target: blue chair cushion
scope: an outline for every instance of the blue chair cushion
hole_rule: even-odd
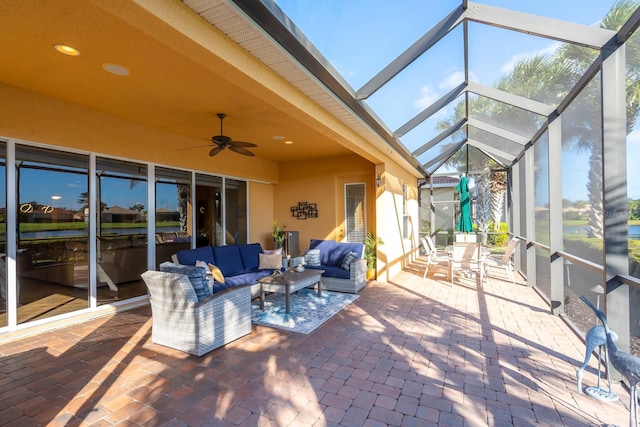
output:
[[[205,299],[212,294],[206,279],[206,271],[205,267],[177,264],[170,262],[164,262],[160,264],[160,271],[163,272],[173,273],[186,275],[189,279],[199,301]]]
[[[239,247],[240,253],[244,268],[244,270],[253,270],[258,268],[259,262],[259,254],[263,253],[263,249],[259,243],[251,243],[253,244],[241,245]]]
[[[319,267],[309,266],[305,266],[305,268],[312,269],[317,269],[324,270],[323,277],[329,277],[343,279],[350,279],[350,271],[345,270],[338,266],[330,266],[324,265]]]
[[[227,277],[244,272],[244,268],[242,260],[239,246],[235,245],[230,245],[226,246],[214,246],[213,249],[214,257],[218,263],[213,263],[219,267],[225,277],[225,282],[227,281]]]
[[[251,285],[256,284],[259,279],[266,277],[272,274],[274,270],[255,270],[247,272],[225,278],[225,285],[229,287],[241,285]]]
[[[340,256],[340,261],[334,264],[331,263],[331,255],[334,251],[338,243],[332,240],[327,240],[311,239],[310,244],[310,249],[318,249],[320,252],[320,264],[325,265],[338,265],[342,259]]]
[[[211,246],[204,246],[194,249],[184,250],[178,251],[176,255],[180,264],[185,265],[195,265],[197,260],[199,260],[216,265],[214,256],[213,251]]]
[[[356,259],[362,258],[363,244],[361,243],[352,243],[340,242],[342,243],[337,243],[333,251],[329,256],[329,265],[336,266],[340,266],[345,256],[351,252],[356,254]]]
[[[332,240],[324,240],[312,239],[310,243],[310,249],[320,249],[320,260],[322,265],[335,266],[340,266],[344,258],[349,252],[353,252],[357,255],[356,259],[362,258],[364,246],[362,243],[358,243],[336,242]]]

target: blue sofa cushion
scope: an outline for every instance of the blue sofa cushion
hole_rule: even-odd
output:
[[[317,269],[324,270],[323,277],[329,277],[343,279],[350,279],[350,271],[345,270],[338,266],[332,266],[322,265],[317,267],[313,266],[305,266],[305,268],[312,269]]]
[[[212,294],[206,279],[206,269],[203,267],[192,265],[175,264],[171,262],[164,262],[160,264],[160,271],[171,273],[182,274],[187,276],[194,290],[199,301],[205,299]]]
[[[178,251],[176,255],[180,264],[185,265],[195,265],[198,260],[203,261],[207,263],[216,264],[212,248],[211,246],[204,246],[194,249],[184,250]]]
[[[259,254],[263,253],[263,249],[259,243],[251,243],[253,244],[241,245],[239,247],[240,253],[243,265],[245,270],[253,270],[258,268],[259,262]]]
[[[320,264],[325,265],[338,265],[342,259],[340,256],[340,261],[334,264],[331,263],[330,258],[331,255],[334,251],[337,245],[337,242],[330,240],[326,240],[312,239],[310,243],[310,249],[318,249],[320,252]]]
[[[227,246],[216,246],[212,247],[214,256],[217,262],[215,265],[219,267],[225,277],[225,283],[228,279],[226,277],[241,273],[245,270],[243,265],[239,246],[235,245],[229,245]]]
[[[266,277],[272,274],[274,270],[254,270],[232,276],[230,276],[225,278],[225,286],[230,287],[241,285],[251,285],[256,284],[259,279]]]

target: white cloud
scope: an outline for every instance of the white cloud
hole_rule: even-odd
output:
[[[464,81],[464,71],[454,71],[446,78],[439,83],[439,88],[444,91],[448,91],[454,88],[460,84]],[[478,82],[479,80],[477,76],[473,71],[469,71],[469,80],[471,81]]]
[[[511,59],[504,64],[501,69],[503,73],[507,73],[511,71],[517,62],[528,58],[532,58],[538,55],[542,55],[544,56],[549,55],[556,51],[563,44],[559,42],[553,42],[545,48],[523,53],[517,54],[511,57]]]
[[[445,91],[452,89],[457,86],[464,81],[464,71],[458,71],[453,73],[452,73],[446,78],[439,83],[439,88]]]
[[[439,98],[439,95],[428,86],[424,86],[420,88],[420,97],[412,103],[414,106],[420,109],[427,108],[429,106]]]

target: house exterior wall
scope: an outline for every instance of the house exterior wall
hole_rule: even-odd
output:
[[[349,155],[336,158],[319,159],[312,161],[285,163],[281,165],[279,184],[275,185],[274,198],[274,218],[278,218],[285,231],[299,231],[300,252],[307,250],[311,239],[332,239],[340,241],[345,238],[344,211],[341,207],[341,200],[344,196],[344,183],[364,183],[366,194],[366,217],[368,230],[374,231],[375,219],[375,195],[373,189],[374,164],[356,155]],[[290,208],[302,201],[317,204],[318,217],[301,220],[292,217]]]
[[[411,260],[416,247],[418,215],[416,177],[392,162],[376,165],[356,154],[280,164],[268,160],[256,158],[249,164],[243,156],[232,155],[209,157],[206,148],[202,150],[182,149],[193,147],[193,139],[151,127],[18,88],[0,85],[0,96],[8,102],[0,103],[0,139],[41,146],[45,148],[68,150],[87,155],[109,156],[149,164],[247,180],[248,184],[248,226],[250,242],[259,242],[265,247],[271,246],[271,226],[274,218],[280,218],[287,230],[300,231],[300,248],[303,252],[311,238],[330,238],[341,240],[344,214],[336,195],[341,193],[345,182],[363,182],[366,187],[367,229],[379,235],[385,243],[379,249],[378,278],[385,280],[398,272]],[[318,208],[318,218],[303,220],[292,219],[290,207],[301,201],[316,203]],[[97,306],[89,314],[85,311],[81,318],[90,318],[112,311],[106,306]],[[378,172],[383,173],[386,184],[376,188],[375,177]],[[407,238],[395,234],[402,233],[402,223],[410,224]],[[406,216],[403,212],[403,182],[406,186]],[[0,331],[0,336],[18,336],[14,330]],[[60,319],[52,316],[50,324],[60,326]],[[68,322],[79,321],[75,316],[67,316]],[[378,218],[381,213],[386,220],[381,224]],[[28,334],[28,329],[21,325],[21,330]]]

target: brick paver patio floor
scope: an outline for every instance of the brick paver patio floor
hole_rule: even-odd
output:
[[[0,424],[22,426],[36,425],[217,426],[476,426],[537,425],[560,426],[601,426],[609,424],[629,425],[628,394],[618,383],[613,386],[622,400],[604,404],[577,392],[575,374],[584,357],[584,344],[560,318],[549,314],[545,304],[533,289],[493,278],[482,287],[467,278],[450,287],[446,281],[422,279],[423,264],[418,261],[388,282],[372,282],[360,293],[361,297],[308,336],[255,326],[251,334],[204,356],[194,357],[150,342],[150,308],[143,308],[0,344]],[[583,386],[595,385],[596,356],[584,374]]]

